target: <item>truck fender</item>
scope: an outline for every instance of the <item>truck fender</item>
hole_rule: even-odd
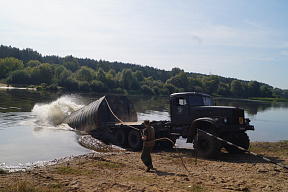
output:
[[[211,118],[207,117],[203,117],[205,118],[199,118],[193,121],[191,125],[190,126],[187,139],[187,143],[192,143],[195,136],[196,136],[197,132],[197,128],[205,129],[206,130],[210,128],[211,127],[217,127],[217,124],[215,120]]]

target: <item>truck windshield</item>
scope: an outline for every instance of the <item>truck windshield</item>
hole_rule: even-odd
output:
[[[202,97],[204,105],[205,106],[212,106],[212,99],[209,97],[204,96]]]
[[[192,95],[194,96],[189,96],[189,101],[190,105],[194,106],[198,106],[201,105],[199,106],[203,105],[202,97],[199,95]]]
[[[210,97],[203,96],[199,95],[192,95],[194,96],[189,96],[189,104],[192,106],[210,106],[212,105],[212,101]]]

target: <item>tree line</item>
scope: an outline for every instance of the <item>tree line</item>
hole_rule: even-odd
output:
[[[288,98],[288,90],[283,90],[271,87],[270,85],[254,81],[245,81],[232,78],[227,78],[215,75],[207,75],[196,73],[190,73],[176,67],[169,71],[159,69],[147,66],[117,62],[111,62],[86,58],[78,58],[71,56],[62,57],[56,56],[43,56],[39,53],[29,48],[21,50],[14,47],[1,45],[0,50],[0,79],[2,83],[15,84],[29,86],[36,86],[40,89],[56,90],[63,89],[69,91],[96,92],[101,93],[111,92],[112,93],[138,94],[147,94],[166,95],[177,92],[190,91],[201,92],[216,96],[243,98],[256,97],[279,98]]]

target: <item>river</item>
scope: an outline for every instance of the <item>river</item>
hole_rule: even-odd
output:
[[[83,136],[87,141],[87,136],[79,135],[67,125],[60,125],[56,126],[65,116],[104,95],[89,93],[68,94],[60,93],[39,92],[34,90],[12,89],[8,89],[0,88],[0,168],[16,171],[27,167],[36,166],[48,163],[55,159],[85,154],[93,151],[82,146]],[[251,124],[255,126],[255,131],[247,131],[251,141],[259,141],[276,142],[282,140],[288,140],[288,103],[274,102],[263,102],[247,100],[242,100],[222,98],[214,98],[214,102],[218,105],[238,106],[245,109],[245,117],[251,119]],[[136,108],[139,122],[145,119],[154,120],[169,120],[169,105],[168,101],[169,97],[143,96],[128,96]],[[181,139],[177,141],[178,146],[185,146],[185,141]],[[98,141],[92,141],[98,145],[103,145]]]

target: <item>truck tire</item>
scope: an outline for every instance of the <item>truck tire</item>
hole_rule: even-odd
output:
[[[119,131],[118,129],[115,135],[115,138],[116,144],[122,146],[126,146],[128,143],[127,135],[124,130],[120,129]]]
[[[143,145],[143,141],[140,133],[138,130],[131,130],[129,133],[128,138],[128,142],[130,147],[135,150],[139,150],[141,149]]]
[[[249,148],[250,144],[250,140],[247,134],[247,133],[243,132],[245,133],[239,133],[237,137],[238,138],[230,142],[241,147],[247,150]],[[242,154],[246,151],[243,150],[240,150],[239,148],[232,146],[228,144],[225,144],[224,148],[230,153],[233,154]]]
[[[203,132],[199,132],[198,136],[198,140],[196,135],[193,142],[194,148],[199,156],[206,158],[217,158],[219,155],[222,147],[222,143],[215,138],[210,136]]]

